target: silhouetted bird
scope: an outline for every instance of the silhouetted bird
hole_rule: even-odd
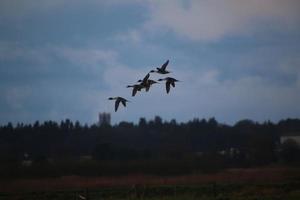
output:
[[[167,77],[163,79],[159,79],[158,81],[166,81],[166,92],[169,93],[170,89],[171,84],[173,88],[174,86],[175,88],[175,82],[179,82],[180,81],[176,79],[171,77]]]
[[[151,86],[152,85],[156,83],[157,83],[159,82],[149,79],[148,79],[144,88],[145,88],[146,92],[148,92]]]
[[[166,68],[169,62],[169,60],[168,60],[159,68],[157,67],[156,69],[158,70],[151,70],[150,73],[151,73],[155,72],[161,74],[167,74],[171,72],[169,71],[167,71]]]
[[[121,97],[110,97],[107,99],[111,100],[115,100],[115,113],[117,111],[120,103],[121,102],[125,108],[126,106],[126,102],[131,102],[126,99]]]
[[[139,84],[143,87],[141,88],[146,88],[144,89],[148,92],[152,84],[159,83],[153,80],[149,79],[150,75],[150,73],[149,73],[142,79],[144,80],[139,80],[137,81],[141,83]]]
[[[143,79],[142,81],[141,79],[137,81],[141,83],[139,84],[145,87],[147,86],[147,82],[150,76],[150,75],[148,72],[147,74]]]
[[[137,92],[137,91],[141,91],[142,87],[143,88],[145,87],[140,84],[135,84],[133,85],[127,85],[127,89],[128,88],[132,87],[133,88],[132,91],[132,96],[135,96]]]

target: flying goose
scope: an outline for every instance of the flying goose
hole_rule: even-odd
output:
[[[149,79],[148,79],[146,83],[144,89],[145,87],[146,92],[148,92],[151,86],[152,85],[156,83],[157,83],[159,82]]]
[[[171,72],[169,71],[167,71],[166,68],[169,62],[169,60],[168,60],[159,68],[157,67],[156,69],[158,70],[151,70],[150,73],[151,73],[155,72],[161,74],[167,74]]]
[[[150,88],[151,85],[157,83],[158,83],[158,82],[151,79],[149,79],[150,75],[150,73],[149,73],[142,79],[144,80],[138,80],[138,81],[142,87],[142,88],[146,88],[144,89],[148,92]]]
[[[171,77],[167,77],[165,78],[157,80],[160,81],[166,81],[166,91],[168,94],[170,90],[170,86],[175,87],[175,82],[179,82],[180,81],[176,79]]]
[[[132,91],[132,96],[135,96],[137,92],[137,91],[141,91],[142,87],[143,88],[145,87],[140,84],[135,84],[133,85],[127,85],[127,89],[128,88],[132,87],[133,88]]]
[[[126,102],[130,102],[126,99],[121,97],[110,97],[107,99],[111,100],[115,100],[115,113],[117,111],[120,103],[121,102],[125,108],[126,106]]]
[[[141,79],[136,82],[140,82],[140,85],[144,86],[145,87],[146,87],[148,79],[149,79],[150,75],[150,73],[147,73],[147,74],[143,79],[142,81]]]

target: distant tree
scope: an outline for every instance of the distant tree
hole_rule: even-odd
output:
[[[300,162],[300,147],[293,141],[286,141],[281,147],[280,154],[276,149],[280,136],[288,132],[298,135],[300,128],[300,119],[289,119],[283,120],[278,123],[265,122],[261,124],[248,119],[237,122],[234,126],[221,124],[214,118],[206,119],[196,118],[185,123],[177,123],[174,118],[170,122],[162,120],[158,115],[149,121],[141,117],[137,125],[124,121],[112,126],[108,125],[103,126],[82,124],[78,121],[74,123],[68,118],[58,123],[54,121],[35,122],[31,124],[20,123],[14,127],[12,123],[0,126],[0,161],[12,162],[18,163],[26,151],[34,158],[41,156],[45,158],[60,159],[70,158],[77,159],[83,155],[92,155],[105,164],[107,160],[114,160],[113,163],[127,163],[130,159],[139,164],[145,161],[160,163],[162,158],[166,169],[170,169],[172,161],[183,166],[189,163],[195,168],[206,165],[208,170],[214,165],[220,167],[256,166],[274,163],[279,156],[285,163],[293,163]],[[73,167],[71,163],[66,162],[66,167]],[[149,170],[151,167],[146,164],[145,169]],[[188,170],[183,167],[182,172]]]
[[[170,122],[171,125],[176,126],[177,124],[176,119],[172,119]]]
[[[7,127],[6,125],[6,129],[8,132],[12,132],[14,128],[11,122],[8,122]]]
[[[215,127],[219,124],[218,123],[215,118],[211,118],[208,120],[208,124],[211,126]]]
[[[33,126],[34,129],[38,129],[40,126],[40,125],[39,121],[36,121]]]
[[[123,121],[119,123],[118,127],[123,128],[133,128],[134,126],[134,124],[130,122],[127,122]]]
[[[147,126],[147,122],[145,118],[141,118],[140,117],[138,126],[141,128],[145,128]]]
[[[75,124],[75,129],[76,131],[80,131],[81,130],[81,126],[79,121],[76,121]]]
[[[155,116],[154,121],[155,125],[157,126],[161,126],[162,124],[162,118],[159,116]]]
[[[252,120],[246,119],[242,120],[241,120],[237,122],[234,126],[238,128],[246,129],[253,128],[255,124]]]
[[[283,161],[287,163],[300,162],[300,147],[295,140],[291,139],[288,139],[282,143],[281,148],[281,157]]]

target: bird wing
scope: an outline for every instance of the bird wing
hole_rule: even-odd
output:
[[[175,86],[175,82],[171,82],[171,84],[174,88]]]
[[[126,106],[126,99],[122,99],[124,100],[121,100],[121,102],[125,108]]]
[[[168,60],[161,66],[161,70],[165,71],[166,68],[169,62],[169,60]]]
[[[170,85],[171,83],[170,82],[166,82],[166,90],[168,94],[170,90]]]
[[[150,76],[149,72],[145,77],[144,77],[142,82],[145,83],[146,83],[148,79]]]
[[[118,110],[119,104],[121,100],[121,99],[118,98],[115,102],[115,112]]]
[[[134,87],[132,91],[132,96],[135,96],[138,90],[138,87]]]
[[[148,84],[145,88],[146,92],[148,92],[150,88],[150,84]]]

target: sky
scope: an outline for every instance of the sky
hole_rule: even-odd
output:
[[[159,0],[23,0],[0,0],[0,124],[11,122],[33,123],[37,120],[41,121],[50,120],[59,121],[67,118],[90,124],[98,122],[98,112],[110,112],[113,124],[123,121],[138,122],[142,116],[149,120],[158,115],[164,120],[175,119],[179,122],[185,122],[194,118],[213,118],[222,123],[233,124],[242,119],[249,119],[260,122],[269,120],[275,122],[287,118],[300,118],[300,0],[294,0]],[[166,76],[173,77],[181,81],[167,95],[164,83],[153,85],[149,92],[142,92],[133,97],[127,85],[134,84],[151,70],[161,66],[168,58],[170,62],[167,68],[172,72]],[[114,113],[114,102],[107,99],[116,96],[122,96],[130,101],[126,108],[120,106],[118,111]],[[151,74],[150,78],[156,80],[167,75]]]

